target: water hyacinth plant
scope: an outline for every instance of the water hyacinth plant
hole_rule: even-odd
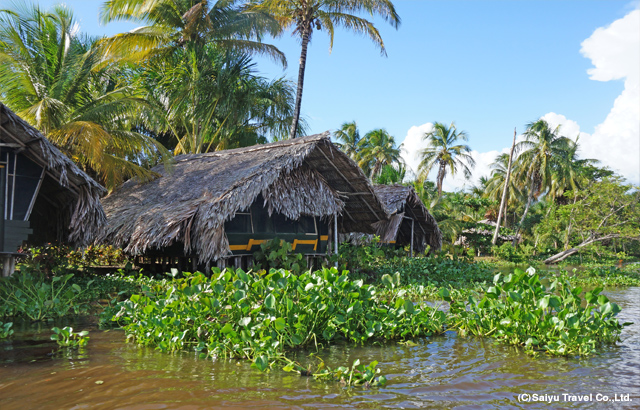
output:
[[[119,304],[120,311],[113,318],[122,324],[128,338],[141,345],[154,346],[163,351],[196,350],[204,355],[251,359],[254,367],[263,370],[282,360],[285,365],[291,362],[283,359],[288,350],[300,347],[317,347],[340,341],[360,344],[375,340],[408,339],[442,333],[445,329],[445,313],[432,307],[417,305],[402,296],[400,289],[380,297],[373,285],[365,285],[362,280],[349,280],[348,272],[326,269],[296,275],[284,270],[250,272],[228,269],[222,272],[214,268],[211,279],[201,274],[185,274],[186,278],[159,281],[148,287],[143,294],[137,294]]]
[[[0,320],[0,339],[6,338],[10,336],[14,333],[14,330],[12,329],[13,323],[11,322],[4,323]]]
[[[584,297],[587,306],[582,307],[582,288],[572,286],[565,275],[555,278],[548,289],[541,283],[539,276],[532,267],[525,271],[516,269],[514,273],[505,276],[501,274],[495,275],[493,285],[488,288],[481,300],[471,296],[465,301],[452,299],[446,290],[440,291],[443,298],[450,302],[451,326],[459,331],[461,335],[491,336],[511,345],[522,346],[530,355],[542,352],[552,355],[568,356],[573,355],[589,355],[595,353],[598,346],[618,341],[621,330],[630,323],[620,324],[616,317],[620,310],[619,306],[600,293],[604,289],[600,287],[586,293]]]
[[[89,331],[73,332],[73,327],[65,327],[61,329],[57,327],[51,329],[54,333],[50,338],[55,341],[59,346],[64,347],[82,347],[87,345],[89,338]]]

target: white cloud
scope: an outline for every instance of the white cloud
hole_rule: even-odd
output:
[[[419,152],[426,148],[429,145],[423,139],[424,134],[433,130],[433,123],[426,123],[419,126],[412,126],[407,132],[407,134],[403,142],[402,156],[409,170],[416,176],[418,171],[418,166],[420,162],[419,158]]]
[[[640,10],[634,10],[621,19],[617,20],[607,27],[596,29],[592,35],[582,43],[581,53],[592,61],[594,67],[588,70],[591,80],[608,81],[623,79],[625,88],[615,101],[611,110],[603,123],[596,126],[593,134],[581,133],[577,123],[559,114],[549,113],[542,117],[555,126],[560,123],[562,134],[573,138],[580,133],[581,158],[598,158],[603,166],[608,166],[621,174],[631,182],[640,183]]]

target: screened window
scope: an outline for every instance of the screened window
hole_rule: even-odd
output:
[[[275,229],[276,233],[285,233],[294,234],[298,232],[298,224],[296,221],[292,220],[281,214],[274,213],[272,216]]]
[[[253,233],[252,224],[252,219],[250,213],[236,213],[235,217],[232,220],[225,223],[225,229],[227,233]]]
[[[317,233],[315,221],[315,218],[310,216],[302,216],[298,222],[298,231],[299,233],[315,235]]]

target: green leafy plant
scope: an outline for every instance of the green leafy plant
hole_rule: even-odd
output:
[[[70,312],[79,313],[87,310],[89,304],[85,301],[81,301],[81,296],[85,291],[77,284],[70,281],[75,275],[71,273],[47,278],[44,274],[25,270],[8,278],[0,278],[0,299],[1,303],[0,316],[25,316],[32,320],[36,321],[64,316]],[[92,280],[86,283],[87,288],[91,286]]]
[[[461,335],[492,336],[505,343],[524,347],[527,352],[535,355],[539,352],[564,356],[593,354],[601,344],[616,342],[623,327],[630,323],[620,324],[615,316],[621,309],[605,296],[600,294],[603,288],[597,288],[586,293],[584,299],[586,306],[582,307],[581,288],[572,286],[565,274],[554,279],[548,289],[543,285],[534,269],[530,268],[527,272],[517,269],[511,275],[496,274],[492,286],[487,288],[481,301],[470,295],[467,301],[453,299],[445,289],[441,290],[441,297],[450,303],[450,311],[453,326]]]
[[[375,286],[366,284],[361,280],[350,280],[347,272],[338,273],[336,269],[324,269],[297,275],[284,270],[249,272],[229,269],[222,271],[215,269],[210,279],[200,273],[192,274],[185,273],[186,278],[176,278],[159,281],[149,281],[142,294],[134,294],[130,299],[118,304],[120,309],[113,319],[122,324],[128,338],[142,345],[154,346],[163,351],[195,350],[206,356],[220,356],[250,359],[256,369],[265,370],[277,363],[282,363],[288,351],[295,348],[325,346],[339,341],[359,344],[377,340],[408,339],[442,333],[445,329],[446,314],[437,308],[415,303],[406,298],[402,289],[394,288],[380,296]]]
[[[4,323],[0,321],[0,339],[6,338],[10,336],[14,333],[14,330],[12,329],[13,323],[11,322]]]
[[[89,331],[73,332],[73,327],[65,327],[61,329],[57,327],[51,329],[54,333],[50,338],[55,341],[59,346],[64,347],[81,347],[86,346],[89,340]]]
[[[284,269],[295,273],[299,273],[307,268],[306,261],[301,253],[296,253],[292,252],[292,245],[286,241],[276,238],[261,244],[259,251],[254,252],[254,261],[256,269],[263,269],[267,270],[274,269]]]
[[[311,365],[306,369],[296,362],[290,361],[282,370],[289,372],[296,372],[304,376],[312,376],[316,379],[328,381],[337,381],[344,385],[351,386],[378,387],[384,386],[387,381],[386,377],[380,374],[380,369],[375,368],[379,362],[373,361],[368,365],[360,364],[360,360],[355,360],[351,367],[340,366],[334,369],[327,366],[321,358],[317,357],[318,363],[315,370],[311,370]]]

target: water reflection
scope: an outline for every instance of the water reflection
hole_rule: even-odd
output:
[[[123,331],[101,331],[91,327],[91,340],[85,350],[56,354],[57,346],[48,340],[51,323],[40,327],[16,326],[16,334],[11,341],[0,343],[0,401],[2,409],[169,409],[252,408],[261,409],[284,408],[361,408],[372,409],[395,408],[476,408],[481,409],[528,408],[640,408],[640,323],[636,323],[624,330],[619,346],[608,348],[600,355],[584,359],[553,358],[544,356],[532,359],[516,348],[497,345],[491,339],[461,338],[454,332],[420,340],[416,347],[393,344],[366,347],[332,346],[319,353],[330,367],[344,365],[358,359],[366,363],[376,359],[389,380],[387,387],[375,390],[348,389],[336,383],[325,383],[275,370],[266,374],[251,369],[248,363],[226,360],[199,359],[195,353],[171,355],[125,343]],[[568,394],[630,394],[634,402],[600,403],[518,403],[517,396],[522,393],[557,395]],[[622,307],[621,321],[640,321],[640,287],[604,292]],[[302,362],[309,360],[307,352],[298,352],[297,359]],[[73,324],[77,330],[90,327],[91,322]]]

